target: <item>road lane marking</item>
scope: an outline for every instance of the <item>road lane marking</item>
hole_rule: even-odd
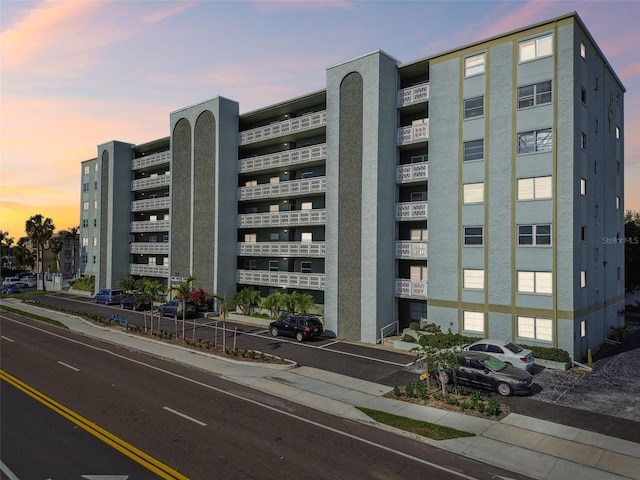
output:
[[[9,468],[5,463],[0,460],[0,470],[4,475],[8,477],[9,480],[20,480]]]
[[[58,361],[57,363],[63,366],[78,372],[81,370],[77,368],[65,363],[61,361]]]
[[[153,457],[149,455],[73,411],[5,371],[0,368],[0,379],[12,385],[21,391],[62,416],[100,440],[155,474],[161,478],[167,480],[190,480],[186,477]]]
[[[5,336],[0,336],[0,338],[1,338],[8,341],[12,343],[15,343],[14,340],[11,339]]]
[[[325,347],[333,345],[339,343],[339,341],[334,341],[320,346],[317,348],[325,348]]]
[[[207,424],[187,415],[175,410],[168,407],[163,407],[163,409],[181,417],[191,421],[199,425],[203,426],[207,426]]]

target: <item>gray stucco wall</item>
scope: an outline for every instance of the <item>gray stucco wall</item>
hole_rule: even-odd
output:
[[[171,174],[171,204],[170,217],[171,221],[170,244],[170,277],[175,275],[186,278],[191,274],[191,242],[192,236],[191,223],[192,209],[191,196],[192,174],[191,152],[192,136],[189,120],[183,119],[178,120],[173,129],[171,141],[172,149]]]

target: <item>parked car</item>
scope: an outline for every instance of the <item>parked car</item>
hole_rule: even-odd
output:
[[[9,277],[5,278],[2,284],[3,288],[5,286],[13,285],[11,286],[16,286],[20,288],[26,288],[27,284],[17,277]]]
[[[323,334],[323,326],[321,321],[316,317],[312,316],[294,315],[290,315],[282,320],[273,322],[270,323],[269,327],[271,334],[275,337],[282,334],[294,337],[298,342],[319,336]]]
[[[136,311],[142,311],[151,310],[152,306],[151,302],[139,300],[132,295],[128,295],[122,299],[121,304],[120,303],[122,309],[130,309]]]
[[[464,351],[475,351],[482,352],[497,358],[506,363],[515,367],[529,371],[534,367],[535,360],[531,351],[523,348],[511,342],[489,339],[485,339],[463,347]]]
[[[37,281],[35,276],[25,276],[21,278],[21,281],[25,283],[28,288],[33,288],[37,286]]]
[[[485,353],[473,351],[462,351],[457,354],[460,365],[455,370],[457,382],[468,386],[496,391],[499,395],[508,396],[514,394],[530,394],[533,381],[533,376],[526,371],[507,364],[496,358]],[[448,377],[444,380],[448,383],[453,383],[452,372],[448,372]]]
[[[95,303],[104,303],[105,305],[116,304],[120,304],[122,300],[123,296],[123,291],[115,289],[103,289],[98,292],[94,297]]]
[[[163,304],[158,307],[163,316],[171,316],[178,317],[182,318],[182,300],[171,300]],[[190,302],[186,302],[185,307],[186,307],[185,316],[187,318],[193,318],[197,316],[197,309],[194,303]]]
[[[23,291],[22,287],[17,283],[13,283],[15,284],[10,284],[2,286],[2,294],[7,294],[22,293]]]

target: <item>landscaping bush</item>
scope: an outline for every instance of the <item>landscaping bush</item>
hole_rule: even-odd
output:
[[[406,342],[415,343],[417,342],[417,339],[412,335],[408,334],[404,334],[402,340]]]
[[[95,290],[95,277],[81,277],[70,283],[71,287],[75,290],[85,291],[93,293]]]
[[[418,322],[410,322],[409,324],[409,328],[415,331],[417,331],[421,330],[420,323]]]
[[[532,351],[533,355],[537,359],[555,361],[565,363],[570,360],[570,356],[568,352],[562,349],[550,347],[545,347],[533,345],[525,345],[521,344],[522,348],[528,349]]]
[[[431,335],[424,335],[420,336],[418,343],[423,346],[428,347],[432,347],[441,350],[457,346],[460,346],[472,343],[479,339],[476,337],[470,337],[459,334],[438,332]]]
[[[612,333],[611,331],[610,339],[621,343],[625,343],[628,339],[630,333],[628,327],[624,326],[615,327],[611,327]]]

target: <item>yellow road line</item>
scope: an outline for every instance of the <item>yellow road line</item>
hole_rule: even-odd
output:
[[[156,474],[161,478],[167,480],[189,480],[189,478],[183,475],[166,465],[130,444],[47,396],[3,370],[0,368],[0,380],[3,380],[19,389],[44,405],[58,413],[100,440],[109,445],[124,455]]]

